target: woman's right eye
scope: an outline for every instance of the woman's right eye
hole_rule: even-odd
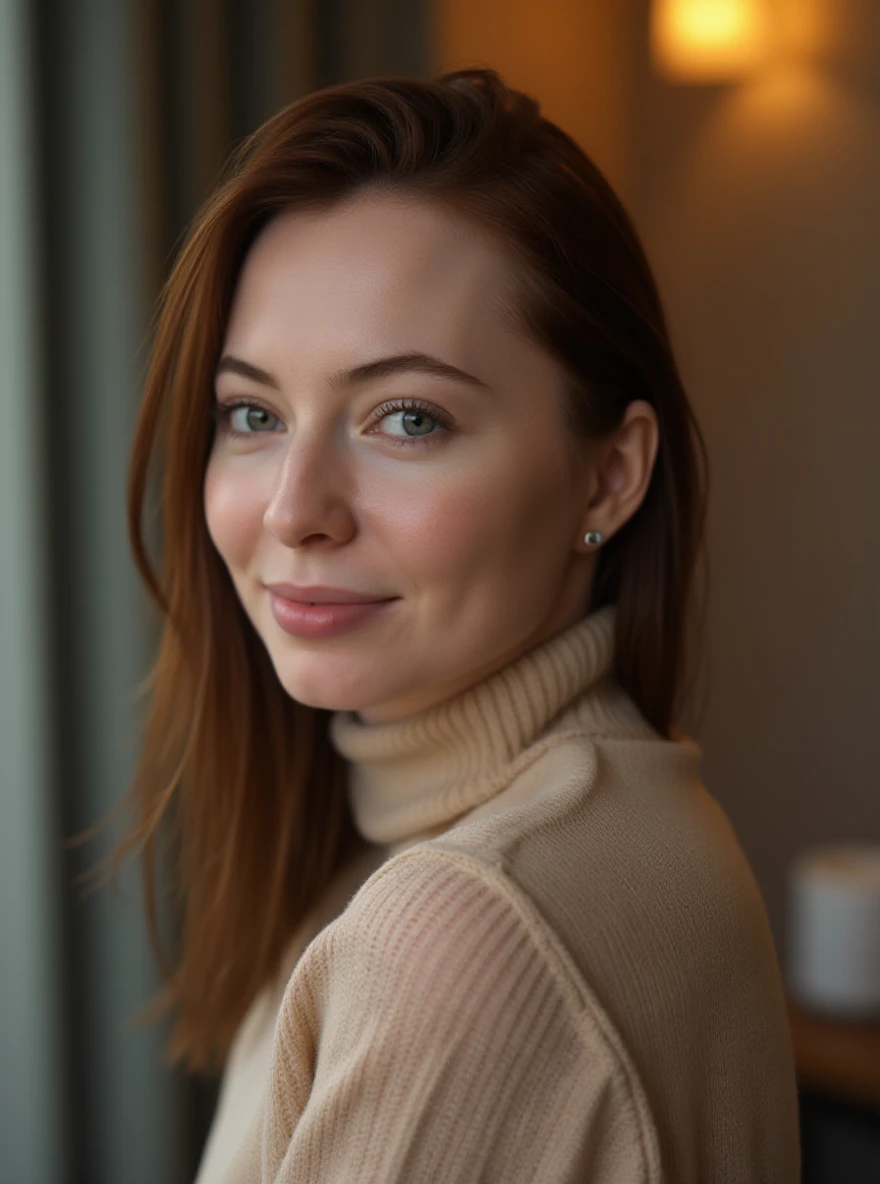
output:
[[[226,425],[229,430],[238,435],[245,435],[277,430],[276,426],[280,421],[278,416],[258,404],[244,401],[225,404],[215,403],[212,410],[213,418],[219,423]]]

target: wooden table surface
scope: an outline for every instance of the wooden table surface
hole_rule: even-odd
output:
[[[880,1109],[880,1022],[842,1021],[812,1014],[801,1008],[787,993],[786,1000],[799,1084],[839,1099]]]

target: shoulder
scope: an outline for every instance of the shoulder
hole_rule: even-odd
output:
[[[619,1036],[566,961],[566,955],[531,904],[496,864],[423,844],[391,857],[354,895],[344,912],[309,945],[289,982],[277,1027],[267,1124],[272,1160],[296,1166],[321,1155],[340,1166],[321,1179],[429,1179],[441,1159],[448,1162],[446,1180],[527,1181],[551,1178],[584,1178],[585,1158],[616,1166],[600,1178],[612,1181],[657,1180],[657,1134],[643,1088]],[[363,1156],[383,1161],[368,1178],[362,1171]]]
[[[393,984],[397,997],[402,988],[412,1003],[419,994],[429,995],[439,1007],[463,994],[479,994],[485,1003],[496,991],[526,975],[538,976],[562,1006],[578,1011],[578,1001],[566,974],[560,974],[547,932],[529,902],[506,877],[500,864],[464,853],[436,849],[424,843],[394,856],[368,878],[333,924],[327,927],[308,951],[314,962],[332,961],[336,976],[368,976],[370,989],[379,991],[384,984]]]
[[[682,967],[691,968],[694,985],[730,975],[732,962],[747,954],[766,979],[767,939],[765,915],[753,877],[729,820],[700,780],[701,751],[696,746],[662,740],[572,736],[549,747],[503,792],[427,845],[451,855],[469,856],[487,870],[526,922],[537,943],[550,951],[546,963],[584,999],[583,1007],[602,1014],[592,997],[595,993],[623,1032],[634,1018],[619,1007],[637,983],[651,999],[680,1000]]]
[[[417,961],[426,976],[429,967],[441,971],[440,962],[459,970],[479,952],[484,971],[521,973],[523,961],[539,966],[548,978],[558,981],[558,991],[575,1011],[580,1005],[564,967],[559,964],[554,938],[526,894],[506,874],[503,855],[486,849],[479,854],[434,846],[430,840],[393,857],[370,878],[352,900],[338,927],[337,938],[349,945],[353,935],[370,949],[382,952],[385,965]]]
[[[342,1012],[360,1014],[373,1031],[382,1028],[407,1029],[431,1046],[477,1037],[488,1047],[501,1046],[522,1031],[523,1022],[557,1038],[590,1063],[593,1076],[615,1077],[627,1092],[640,1093],[636,1072],[621,1038],[563,942],[527,894],[505,872],[502,857],[435,848],[428,841],[391,858],[364,883],[343,913],[313,941],[297,969],[301,982],[289,994],[301,998],[300,988],[308,983],[319,1028],[325,1028]]]

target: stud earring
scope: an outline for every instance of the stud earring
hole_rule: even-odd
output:
[[[589,546],[597,546],[603,541],[603,537],[600,531],[588,531],[584,537],[584,542]]]

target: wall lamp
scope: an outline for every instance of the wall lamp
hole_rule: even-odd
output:
[[[650,35],[653,61],[660,74],[674,81],[693,83],[721,83],[738,81],[752,73],[766,59],[769,33],[768,0],[652,0]]]

